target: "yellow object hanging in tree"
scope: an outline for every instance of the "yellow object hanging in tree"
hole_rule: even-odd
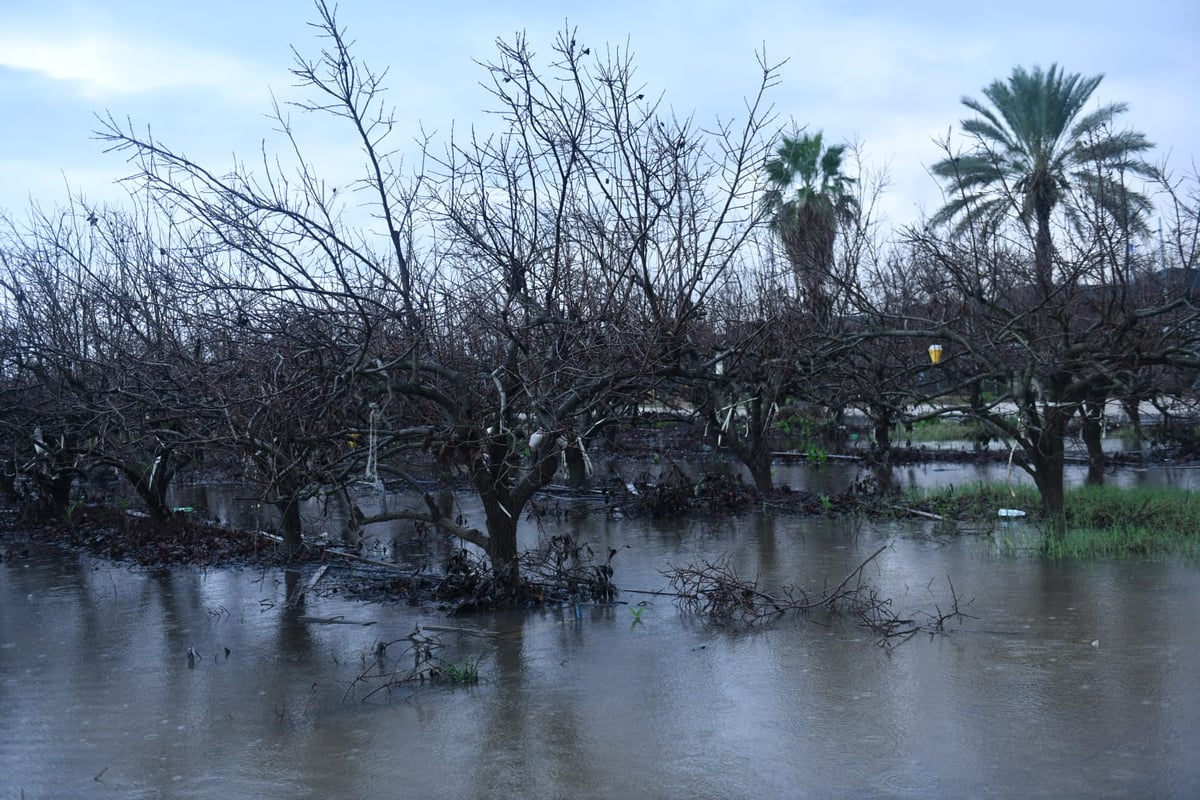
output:
[[[943,350],[942,346],[939,344],[933,344],[929,346],[928,351],[931,362],[935,365],[939,364],[942,358]]]

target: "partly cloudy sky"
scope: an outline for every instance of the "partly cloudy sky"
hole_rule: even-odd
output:
[[[1127,124],[1147,134],[1175,170],[1187,171],[1200,156],[1200,5],[1193,0],[1146,0],[1140,3],[1011,0],[1005,3],[771,0],[743,3],[710,0],[594,2],[341,0],[339,18],[366,64],[389,71],[387,83],[406,141],[423,129],[444,133],[481,121],[487,103],[478,62],[491,58],[496,40],[524,30],[539,51],[548,52],[556,31],[568,22],[589,47],[630,46],[649,95],[661,94],[676,113],[702,121],[738,115],[759,79],[755,52],[765,49],[769,61],[789,60],[771,97],[782,118],[824,133],[827,139],[860,142],[869,168],[887,168],[892,184],[882,207],[893,224],[913,222],[938,204],[940,195],[926,168],[940,157],[935,143],[965,115],[959,101],[1015,67],[1060,63],[1067,71],[1105,75],[1095,101],[1128,103]],[[309,24],[317,15],[307,0],[0,0],[0,210],[20,216],[33,200],[45,207],[61,204],[70,190],[96,200],[120,198],[113,182],[131,169],[92,137],[100,114],[126,120],[217,171],[272,146],[271,100],[300,99],[289,72],[292,46],[307,56],[320,51]],[[324,139],[314,159],[336,183],[352,162],[335,139]]]

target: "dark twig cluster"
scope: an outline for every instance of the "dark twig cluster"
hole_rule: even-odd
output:
[[[907,617],[896,612],[892,599],[881,597],[877,588],[864,579],[864,569],[887,548],[880,547],[835,585],[811,593],[800,587],[784,587],[777,593],[769,593],[760,588],[757,581],[740,577],[728,558],[682,567],[675,567],[665,572],[677,602],[682,609],[718,622],[732,622],[753,626],[783,615],[790,611],[805,614],[820,609],[833,613],[849,613],[879,637],[878,643],[889,646],[904,640],[919,632],[944,633],[948,622],[969,618],[960,608],[956,592],[950,582],[951,602],[948,611],[935,604],[933,611]]]
[[[614,573],[612,562],[618,550],[610,547],[603,562],[599,562],[593,549],[588,543],[577,541],[567,533],[551,537],[542,548],[525,553],[521,558],[525,586],[539,594],[539,598],[569,601],[584,600],[601,603],[611,603],[616,599],[617,589],[612,580]]]
[[[415,682],[422,683],[434,676],[430,673],[433,663],[433,651],[442,646],[439,638],[422,633],[419,627],[405,638],[387,642],[377,642],[369,653],[362,656],[363,669],[347,689],[346,696],[350,695],[358,685],[373,686],[361,699],[365,701],[381,690],[401,684]],[[402,644],[404,649],[399,657],[389,659],[388,650],[394,646]]]
[[[436,653],[444,644],[437,634],[417,626],[412,633],[403,638],[387,642],[379,641],[362,657],[363,669],[346,690],[346,698],[358,687],[367,687],[368,691],[360,698],[364,702],[379,692],[410,684],[424,684],[428,682],[463,683],[478,683],[477,665],[470,661],[457,663],[438,657]],[[395,657],[388,653],[395,648],[400,651]]]
[[[909,616],[903,616],[897,612],[891,599],[881,598],[874,587],[862,586],[863,599],[849,606],[861,623],[877,635],[879,644],[889,646],[902,642],[918,633],[940,634],[947,632],[946,624],[955,620],[961,621],[975,618],[961,610],[958,597],[952,582],[947,578],[951,599],[948,609],[944,610],[936,602],[930,610],[921,610]]]
[[[671,587],[681,608],[714,620],[739,622],[751,625],[787,611],[792,605],[791,597],[775,598],[758,589],[757,581],[748,581],[739,576],[727,557],[715,561],[673,568],[663,573],[669,577]]]
[[[618,551],[610,548],[603,559],[598,558],[591,546],[562,534],[551,537],[540,547],[523,553],[520,557],[521,576],[517,582],[498,578],[487,558],[466,548],[459,548],[451,552],[439,574],[397,576],[393,573],[386,578],[386,587],[392,593],[450,603],[454,613],[505,607],[522,607],[550,602],[612,603],[618,591],[613,581],[613,560]],[[356,592],[365,596],[378,596],[381,586],[376,583]]]

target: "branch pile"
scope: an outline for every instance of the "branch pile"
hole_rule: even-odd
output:
[[[739,576],[727,557],[716,561],[673,568],[664,572],[668,578],[677,603],[683,610],[703,616],[715,622],[730,622],[753,626],[793,612],[805,614],[822,609],[831,614],[849,614],[879,637],[879,644],[891,646],[919,632],[945,633],[947,622],[969,618],[960,608],[956,592],[950,582],[951,604],[945,612],[936,603],[931,610],[905,617],[898,614],[891,599],[881,597],[877,589],[865,579],[864,569],[887,548],[880,547],[835,585],[811,593],[800,587],[784,587],[777,593],[768,593],[759,587],[757,580],[747,580]]]

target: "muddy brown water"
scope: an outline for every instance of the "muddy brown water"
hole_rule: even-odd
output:
[[[53,550],[13,551],[0,564],[0,798],[232,798],[421,797],[425,798],[1200,797],[1200,567],[1140,561],[1054,564],[1000,550],[996,542],[1020,529],[997,529],[995,536],[952,537],[922,524],[868,524],[750,515],[734,520],[678,520],[662,523],[575,514],[523,529],[525,544],[564,530],[598,548],[617,547],[616,583],[628,589],[662,590],[666,567],[721,557],[765,588],[837,580],[882,544],[888,546],[867,575],[898,607],[916,614],[950,603],[948,578],[972,618],[942,637],[919,636],[889,649],[849,618],[787,618],[758,630],[709,626],[657,595],[626,592],[617,606],[548,609],[447,619],[438,609],[352,602],[335,595],[311,596],[302,609],[285,607],[290,591],[310,576],[278,570],[140,570]],[[439,633],[447,659],[479,659],[478,686],[408,685],[369,698],[355,679],[370,663],[377,642],[402,639],[419,624],[463,628]],[[372,532],[371,546],[387,558],[420,557],[421,542],[400,526]],[[193,498],[253,517],[233,489],[194,493]],[[305,621],[312,617],[373,623],[368,626]]]

